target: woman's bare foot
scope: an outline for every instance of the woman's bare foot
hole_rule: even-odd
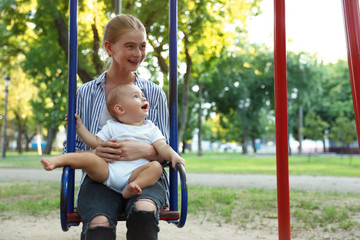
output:
[[[123,192],[122,195],[124,199],[129,199],[133,197],[141,194],[142,192],[142,190],[136,183],[132,182],[128,184],[128,185]]]
[[[57,161],[53,158],[43,158],[42,157],[41,162],[45,170],[49,171],[53,170],[57,167],[56,162]]]

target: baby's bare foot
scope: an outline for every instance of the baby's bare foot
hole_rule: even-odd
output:
[[[141,194],[142,193],[142,189],[135,183],[132,182],[128,184],[128,185],[123,192],[122,195],[124,199],[129,199],[133,197]]]
[[[45,170],[50,171],[56,168],[56,165],[54,160],[49,158],[43,158],[42,157],[41,162]]]

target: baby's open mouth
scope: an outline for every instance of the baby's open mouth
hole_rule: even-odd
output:
[[[148,104],[144,104],[141,108],[143,109],[147,109],[148,108]]]

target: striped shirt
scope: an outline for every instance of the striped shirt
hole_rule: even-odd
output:
[[[77,91],[76,100],[76,112],[80,117],[84,125],[91,133],[96,134],[100,129],[99,125],[102,112],[104,107],[106,107],[105,100],[105,79],[106,71],[97,78],[80,86]],[[146,119],[152,121],[160,130],[168,143],[169,137],[169,114],[166,96],[163,90],[157,85],[150,81],[140,78],[136,73],[136,79],[135,84],[141,89],[150,105],[149,114]],[[75,139],[76,143],[75,146],[76,150],[91,150],[88,146],[84,144],[77,135]],[[168,189],[167,174],[164,170],[163,178],[166,190]],[[64,142],[63,153],[67,153],[66,140]],[[84,179],[84,175],[82,179]]]
[[[105,100],[105,77],[106,71],[97,78],[80,86],[77,91],[76,102],[76,111],[85,126],[91,133],[96,134],[100,129],[99,125],[102,112],[103,112],[103,107],[106,107]],[[136,80],[135,84],[141,89],[150,105],[149,114],[146,119],[152,121],[160,130],[165,137],[168,143],[169,137],[169,115],[166,96],[163,90],[157,85],[150,81],[143,79],[136,75]],[[78,136],[76,136],[76,150],[90,150],[90,148],[84,144]],[[63,152],[66,153],[66,142],[65,140]]]

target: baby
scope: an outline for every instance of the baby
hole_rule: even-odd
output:
[[[143,120],[148,116],[149,108],[149,104],[140,89],[135,84],[121,84],[111,90],[106,97],[106,103],[108,111],[114,119],[107,121],[102,130],[95,135],[89,132],[82,122],[79,116],[75,114],[76,122],[76,132],[84,143],[93,149],[100,143],[110,139],[123,140],[127,139],[145,142],[153,145],[158,154],[164,159],[172,162],[172,167],[176,169],[176,164],[180,164],[185,165],[185,161],[165,142],[165,138],[157,127],[150,120]],[[157,182],[161,175],[163,170],[159,162],[140,159],[133,161],[119,161],[108,163],[105,160],[90,152],[82,152],[78,153],[69,153],[49,158],[42,158],[41,162],[45,170],[51,171],[56,168],[67,166],[77,169],[84,169],[89,177],[95,181],[103,183],[112,189],[122,194],[125,199],[141,194],[143,188],[151,186]]]

